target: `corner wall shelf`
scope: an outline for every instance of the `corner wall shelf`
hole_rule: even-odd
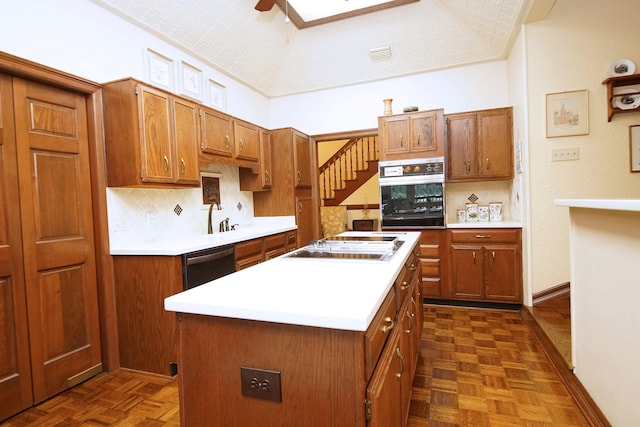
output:
[[[603,81],[602,84],[607,85],[607,103],[608,121],[610,122],[614,114],[634,112],[640,111],[638,107],[627,109],[622,109],[614,106],[613,103],[614,98],[629,96],[635,97],[640,95],[640,88],[632,92],[630,91],[623,93],[614,94],[614,88],[635,85],[640,85],[640,74],[634,74],[632,75],[613,77],[609,78]]]

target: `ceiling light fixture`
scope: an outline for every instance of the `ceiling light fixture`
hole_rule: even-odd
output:
[[[373,60],[377,60],[389,58],[392,56],[390,45],[386,45],[388,46],[377,47],[379,48],[373,48],[369,50],[369,54],[371,59]]]

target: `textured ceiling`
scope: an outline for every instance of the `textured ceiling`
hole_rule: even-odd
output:
[[[254,10],[255,0],[92,0],[97,4],[117,13],[149,30],[158,33],[204,62],[270,97],[343,86],[501,58],[505,58],[531,4],[541,0],[426,0],[301,30],[284,22],[284,15],[278,7],[263,13]],[[391,58],[372,60],[368,50],[390,45],[392,53]]]

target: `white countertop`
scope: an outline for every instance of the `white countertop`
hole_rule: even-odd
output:
[[[122,246],[110,245],[110,255],[157,255],[176,256],[200,250],[226,245],[288,231],[297,229],[296,224],[274,224],[264,225],[258,225],[242,226],[237,230],[225,232],[218,232],[211,234],[188,235],[169,239],[159,239],[150,241],[141,239],[137,241],[123,243]]]
[[[165,299],[165,310],[169,311],[301,325],[346,330],[365,331],[388,293],[415,243],[419,238],[420,232],[391,232],[387,234],[399,235],[405,242],[389,261],[343,260],[323,260],[279,257],[172,296]],[[347,232],[351,235],[365,235],[373,233]]]
[[[480,221],[472,222],[468,221],[466,222],[453,222],[446,225],[447,229],[474,228],[522,228],[522,224],[520,222],[510,221],[490,221],[478,222]]]
[[[580,208],[605,209],[609,210],[632,211],[640,212],[640,199],[555,199],[555,204],[559,206],[575,207]]]

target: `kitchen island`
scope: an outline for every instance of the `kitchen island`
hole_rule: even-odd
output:
[[[415,373],[422,315],[417,247],[420,232],[394,233],[404,242],[390,260],[381,261],[351,259],[329,260],[305,259],[283,256],[165,299],[165,310],[176,312],[179,320],[179,352],[180,406],[183,425],[266,426],[402,426],[406,421],[412,380]],[[347,235],[383,234],[351,232]]]
[[[640,256],[640,199],[560,199],[555,201],[556,205],[568,207],[571,223],[570,235],[571,257],[571,326],[572,360],[576,376],[608,420],[613,426],[626,426],[637,425],[640,418],[640,406],[636,403],[640,392],[640,370],[637,366],[640,355],[640,341],[637,336],[640,325],[640,313],[637,308],[640,297],[640,280],[637,275]]]

